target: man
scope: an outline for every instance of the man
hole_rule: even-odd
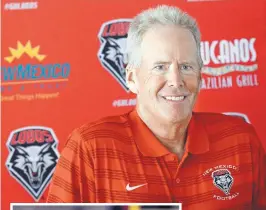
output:
[[[130,26],[127,42],[129,61],[126,71],[126,79],[130,90],[137,95],[137,105],[134,110],[123,115],[104,118],[96,122],[86,124],[75,130],[69,138],[59,160],[51,185],[47,202],[82,202],[165,203],[183,203],[183,209],[266,209],[265,168],[264,151],[252,126],[239,118],[211,113],[196,113],[192,111],[200,89],[202,61],[200,55],[200,33],[195,20],[187,14],[174,7],[164,6],[159,6],[152,9],[147,10],[136,16]]]

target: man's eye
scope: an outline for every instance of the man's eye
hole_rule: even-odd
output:
[[[189,65],[185,64],[180,66],[180,70],[184,70],[185,71],[194,69],[193,68],[193,67]]]
[[[165,66],[163,65],[158,65],[153,68],[160,71],[161,71],[165,69]]]

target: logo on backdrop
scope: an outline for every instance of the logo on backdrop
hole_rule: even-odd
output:
[[[126,50],[126,42],[127,34],[129,26],[131,19],[117,19],[115,20],[109,21],[102,24],[98,37],[101,43],[100,48],[98,52],[98,57],[100,61],[103,66],[119,83],[128,93],[129,90],[126,84],[125,75],[125,68],[127,64],[127,57],[125,52]]]
[[[50,128],[38,126],[28,126],[30,127],[25,127],[12,131],[9,137],[6,145],[8,149],[9,153],[6,163],[6,166],[11,175],[27,190],[36,201],[38,201],[45,189],[49,183],[54,171],[59,155],[57,148],[58,142],[57,138],[53,130]]]
[[[225,112],[222,114],[233,116],[238,117],[242,119],[246,122],[250,124],[251,124],[251,123],[247,115],[242,113],[234,112]]]
[[[4,66],[1,66],[1,76],[2,84],[1,82],[2,101],[26,100],[30,101],[36,99],[48,99],[57,98],[59,95],[59,90],[66,86],[70,72],[70,63],[49,63],[45,64],[44,60],[49,57],[48,55],[43,53],[40,46],[34,46],[33,48],[31,41],[27,41],[24,46],[22,42],[18,41],[16,48],[10,47],[8,55],[4,59]]]
[[[28,2],[15,2],[5,3],[4,8],[4,10],[33,10],[38,8],[38,2],[36,1],[30,1]]]
[[[256,38],[239,38],[241,39],[227,40],[203,41],[201,43],[201,56],[203,60],[204,66],[202,70],[204,76],[202,80],[202,89],[216,89],[237,87],[239,88],[255,86],[259,86],[258,77],[256,71],[258,70],[257,57],[257,53],[255,45],[256,41]]]

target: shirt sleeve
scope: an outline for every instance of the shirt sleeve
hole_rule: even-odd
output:
[[[251,209],[261,210],[265,210],[266,208],[266,154],[264,149],[254,129],[254,133],[252,136],[251,147],[252,151],[253,167],[254,187],[253,200],[253,208]]]
[[[95,191],[94,172],[94,168],[93,151],[90,142],[86,141],[82,136],[81,131],[75,130],[69,137],[65,146],[62,151],[55,170],[51,183],[49,190],[47,199],[47,203],[76,203],[95,202]]]

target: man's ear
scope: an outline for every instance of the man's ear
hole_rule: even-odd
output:
[[[199,93],[201,91],[202,81],[202,72],[201,74],[202,70],[201,68],[199,75]]]
[[[136,68],[132,68],[134,67],[131,65],[127,65],[126,70],[126,81],[127,85],[131,92],[136,93],[134,94],[138,94],[137,78],[136,75]]]

